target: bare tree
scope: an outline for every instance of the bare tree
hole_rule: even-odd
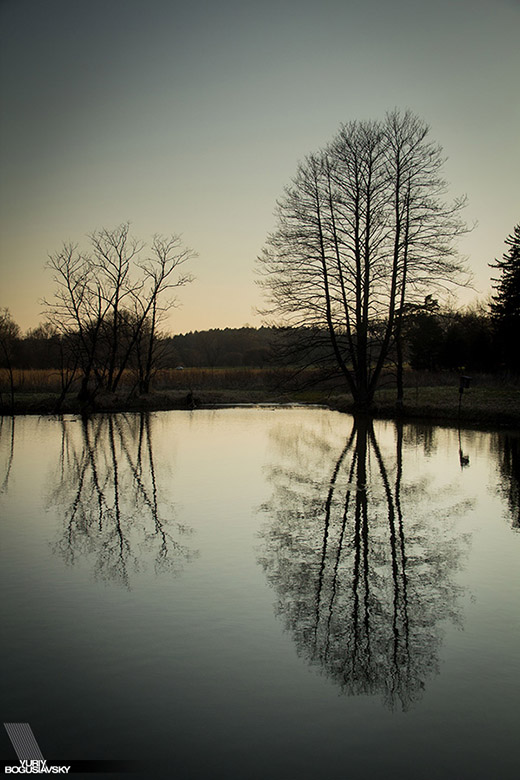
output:
[[[44,301],[48,318],[58,329],[68,345],[69,361],[81,371],[80,401],[91,401],[99,389],[116,392],[125,370],[134,362],[143,366],[141,390],[148,391],[157,355],[157,327],[162,315],[177,303],[174,299],[164,300],[165,292],[193,281],[192,275],[180,271],[179,267],[197,255],[190,249],[183,247],[180,236],[176,235],[166,238],[156,235],[151,246],[151,257],[142,257],[146,245],[130,235],[128,222],[111,230],[103,229],[89,234],[91,251],[83,252],[74,244],[64,244],[61,250],[51,255],[47,264],[54,273],[56,287],[53,301]]]
[[[95,369],[101,326],[108,313],[109,306],[103,306],[100,286],[95,276],[91,257],[80,252],[76,244],[64,243],[62,249],[50,255],[47,265],[54,272],[55,292],[53,301],[43,300],[49,322],[56,326],[66,346],[67,363],[74,363],[81,372],[81,381],[80,398],[86,401],[90,394],[89,385]]]
[[[13,364],[14,352],[16,343],[20,335],[20,331],[19,327],[12,318],[8,308],[4,308],[0,310],[0,359],[7,372],[9,379],[11,411],[14,411],[14,385]]]
[[[156,234],[151,245],[152,257],[139,266],[144,274],[144,286],[147,290],[134,297],[135,306],[138,313],[137,322],[142,323],[137,332],[142,349],[137,352],[142,358],[139,365],[139,390],[144,393],[149,392],[150,384],[154,372],[158,367],[158,328],[165,313],[176,305],[176,298],[170,298],[162,302],[162,294],[192,282],[194,277],[189,273],[181,271],[176,275],[182,265],[194,257],[193,250],[183,247],[180,236],[176,235],[166,237]]]
[[[426,296],[468,280],[463,262],[457,259],[453,240],[467,230],[459,215],[465,200],[443,201],[447,185],[441,175],[443,160],[441,148],[428,139],[429,127],[411,113],[395,111],[380,122],[352,122],[343,126],[329,147],[304,159],[276,207],[277,224],[260,257],[261,285],[266,289],[270,308],[265,312],[279,323],[313,334],[313,348],[316,349],[316,334],[326,332],[331,352],[358,407],[369,407],[390,353],[401,340],[403,314],[409,304],[422,302]]]
[[[138,294],[142,286],[142,281],[132,279],[132,260],[137,259],[145,244],[130,236],[128,223],[124,223],[114,229],[108,230],[104,228],[89,235],[93,252],[89,259],[96,278],[97,290],[106,309],[106,315],[103,319],[101,331],[105,342],[105,386],[110,391],[116,390],[117,384],[115,377],[120,359],[125,323],[124,307],[126,299],[133,295]]]

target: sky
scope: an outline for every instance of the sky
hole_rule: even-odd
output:
[[[261,324],[262,293],[255,283],[255,261],[274,222],[274,205],[295,172],[298,161],[330,142],[343,122],[383,118],[388,109],[410,109],[430,125],[432,139],[441,144],[447,159],[443,173],[450,184],[449,197],[467,195],[466,221],[475,228],[458,245],[474,275],[474,288],[458,295],[462,304],[487,297],[494,271],[487,265],[505,252],[504,240],[520,220],[520,45],[520,0],[319,0],[107,0],[0,0],[0,307],[7,307],[24,332],[43,320],[41,298],[53,296],[52,274],[44,264],[68,240],[85,247],[87,233],[130,221],[133,234],[149,243],[154,234],[181,234],[185,244],[199,253],[190,270],[197,280],[179,291],[179,307],[172,312],[165,328],[173,333]]]

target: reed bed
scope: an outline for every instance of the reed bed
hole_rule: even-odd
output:
[[[166,390],[192,392],[204,390],[267,390],[288,385],[293,389],[312,382],[318,377],[317,372],[310,369],[295,376],[293,369],[249,368],[210,368],[160,369],[153,378],[152,391],[162,391]],[[13,375],[15,393],[60,393],[62,386],[60,371],[52,369],[14,369]],[[120,385],[121,391],[129,393],[138,387],[138,380],[134,372],[128,370],[123,373]],[[10,393],[10,383],[8,371],[0,368],[0,393]],[[70,393],[77,392],[80,380],[76,379],[71,386]]]
[[[181,369],[168,368],[159,370],[153,378],[152,391],[171,390],[175,391],[220,390],[277,390],[304,391],[324,390],[332,392],[345,392],[343,379],[336,377],[324,380],[317,369],[308,369],[298,372],[291,368],[258,368],[248,367],[216,368],[194,367]],[[13,369],[14,389],[15,393],[60,393],[62,386],[62,379],[59,369]],[[433,372],[407,370],[405,374],[405,386],[411,394],[417,388],[449,387],[457,389],[461,372]],[[520,378],[478,374],[471,377],[471,387],[513,388],[517,387],[520,393]],[[124,372],[121,382],[121,390],[128,393],[137,387],[137,376],[129,370]],[[10,393],[10,381],[7,369],[0,369],[0,393]],[[382,378],[380,385],[382,391],[393,388],[395,384],[395,377],[390,369]],[[79,380],[75,379],[70,389],[71,394],[79,388]]]
[[[49,369],[13,369],[13,379],[14,391],[17,393],[59,393],[61,390],[61,375],[59,370]],[[10,393],[10,378],[7,369],[0,369],[0,392],[5,393]]]

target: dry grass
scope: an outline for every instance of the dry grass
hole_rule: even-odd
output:
[[[158,371],[153,381],[153,390],[180,390],[233,389],[265,389],[279,383],[282,378],[286,378],[288,372],[277,370],[248,368],[207,368],[165,369]],[[15,369],[13,373],[15,393],[41,393],[52,392],[59,393],[61,389],[61,379],[59,370],[47,369]],[[129,391],[137,384],[135,374],[131,371],[125,371],[121,381],[121,389]],[[0,392],[9,393],[9,376],[6,369],[0,369]]]
[[[14,390],[18,393],[35,393],[44,392],[58,393],[61,389],[61,385],[60,372],[57,370],[43,369],[13,369]],[[6,369],[0,369],[0,392],[5,393],[9,393],[9,376]]]

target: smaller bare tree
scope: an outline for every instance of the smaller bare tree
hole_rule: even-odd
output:
[[[68,243],[49,257],[48,266],[54,273],[56,287],[53,300],[43,301],[48,319],[58,330],[68,347],[68,359],[70,366],[78,369],[81,375],[79,398],[82,402],[92,401],[99,389],[115,393],[127,368],[133,364],[139,366],[139,390],[148,392],[155,367],[158,327],[161,317],[176,304],[175,299],[164,299],[166,291],[189,284],[194,278],[179,267],[197,255],[194,251],[183,246],[179,234],[170,237],[154,236],[149,257],[143,258],[145,244],[130,235],[128,222],[110,230],[104,228],[89,235],[91,251],[80,251],[77,245]]]

